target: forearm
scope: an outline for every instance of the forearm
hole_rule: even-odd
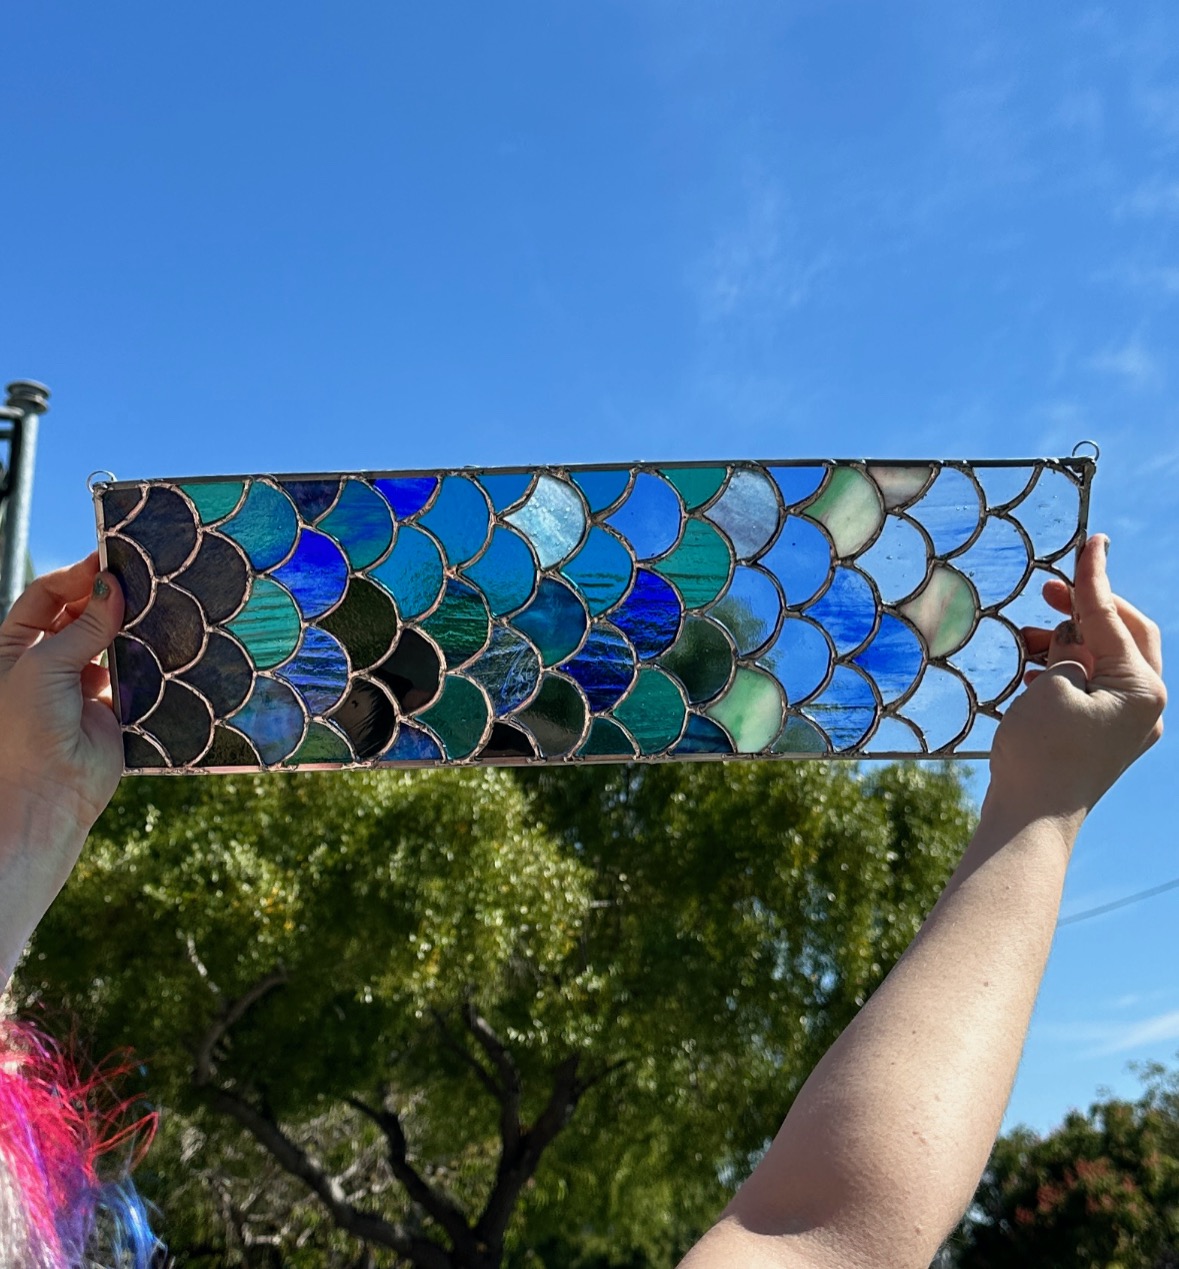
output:
[[[837,1264],[924,1266],[970,1200],[1000,1124],[1053,934],[1063,882],[1077,824],[1052,820],[1007,820],[989,799],[978,830],[953,879],[912,945],[806,1082],[769,1154],[725,1214],[758,1234],[803,1235],[803,1241],[831,1247]]]
[[[87,833],[75,813],[47,797],[31,795],[25,787],[9,784],[0,778],[0,991],[5,987],[32,932],[64,884],[82,848]]]

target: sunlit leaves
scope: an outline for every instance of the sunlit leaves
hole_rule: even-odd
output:
[[[520,1067],[525,1121],[540,1112],[557,1062],[577,1052],[587,1071],[614,1071],[590,1092],[547,1153],[510,1232],[517,1251],[549,1240],[555,1265],[631,1246],[657,1264],[671,1264],[761,1150],[810,1067],[907,944],[963,845],[971,817],[957,772],[939,767],[871,769],[820,764],[733,763],[534,771],[398,772],[127,781],[95,832],[78,871],[42,928],[22,978],[26,989],[80,1010],[101,1052],[129,1043],[147,1057],[153,1097],[196,1118],[208,1139],[198,1159],[158,1154],[164,1173],[233,1156],[237,1132],[207,1116],[190,1082],[195,1051],[218,1009],[279,966],[287,982],[248,1012],[214,1055],[218,1079],[258,1096],[315,1146],[333,1107],[332,1156],[347,1168],[345,1097],[390,1095],[406,1114],[415,1155],[465,1210],[478,1212],[499,1162],[499,1107],[473,1075],[462,1010],[471,1003],[488,1018]],[[390,1218],[409,1213],[409,1201],[378,1163],[370,1177]]]
[[[969,1212],[948,1247],[947,1264],[966,1269],[985,1269],[998,1264],[1015,1269],[1057,1265],[1163,1269],[1179,1260],[1179,1074],[1150,1066],[1144,1073],[1147,1091],[1136,1102],[1105,1098],[1085,1112],[1071,1111],[1060,1126],[1042,1138],[1021,1127],[999,1139]]]

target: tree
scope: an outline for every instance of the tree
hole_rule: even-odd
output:
[[[95,831],[77,873],[41,928],[20,977],[26,996],[64,1002],[81,1016],[96,1052],[132,1045],[149,1063],[149,1094],[170,1113],[144,1173],[182,1263],[405,1265],[453,1269],[583,1264],[588,1269],[670,1264],[700,1232],[762,1151],[806,1073],[907,944],[965,842],[972,815],[955,769],[735,763],[589,769],[232,777],[128,780]]]
[[[596,877],[600,917],[586,930],[589,963],[610,967],[610,990],[618,1013],[612,1027],[632,1061],[627,1080],[601,1091],[613,1129],[609,1187],[591,1184],[591,1173],[603,1167],[599,1127],[588,1118],[574,1122],[555,1150],[559,1170],[587,1207],[587,1226],[598,1234],[578,1245],[604,1252],[629,1246],[627,1230],[666,1227],[670,1214],[684,1214],[653,1262],[670,1265],[697,1238],[762,1154],[806,1076],[911,940],[966,842],[973,820],[958,772],[953,767],[734,763],[533,770],[520,773],[539,818]]]
[[[1153,1065],[1144,1070],[1146,1090],[1137,1102],[1113,1099],[1095,1103],[1086,1114],[1073,1110],[1056,1130],[1042,1138],[1022,1127],[998,1140],[971,1209],[951,1246],[951,1263],[962,1269],[1019,1268],[1057,1269],[1175,1269],[1179,1264],[1179,1076]]]

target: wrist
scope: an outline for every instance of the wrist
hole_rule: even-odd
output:
[[[51,788],[41,788],[0,778],[0,870],[6,871],[17,856],[42,860],[49,864],[72,852],[76,857],[92,825],[88,814],[75,800]]]
[[[87,826],[80,820],[78,814],[49,791],[42,791],[0,779],[0,990],[5,985],[26,942],[67,879],[81,851],[87,835]]]
[[[979,833],[991,838],[1007,840],[1030,834],[1055,840],[1070,854],[1088,809],[1038,794],[1034,795],[1008,789],[999,780],[993,780],[986,793],[980,815]]]
[[[105,804],[88,800],[81,789],[21,772],[15,775],[0,773],[0,840],[21,828],[49,838],[71,838],[79,834],[85,839]]]

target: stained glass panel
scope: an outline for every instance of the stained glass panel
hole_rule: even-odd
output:
[[[1019,690],[1026,661],[1019,625],[1044,618],[1038,587],[1049,577],[1070,580],[1076,550],[1085,538],[1092,458],[1014,462],[757,462],[117,482],[94,487],[101,556],[127,594],[126,618],[110,654],[128,770],[197,772],[233,769],[769,757],[984,756],[1006,703]]]

